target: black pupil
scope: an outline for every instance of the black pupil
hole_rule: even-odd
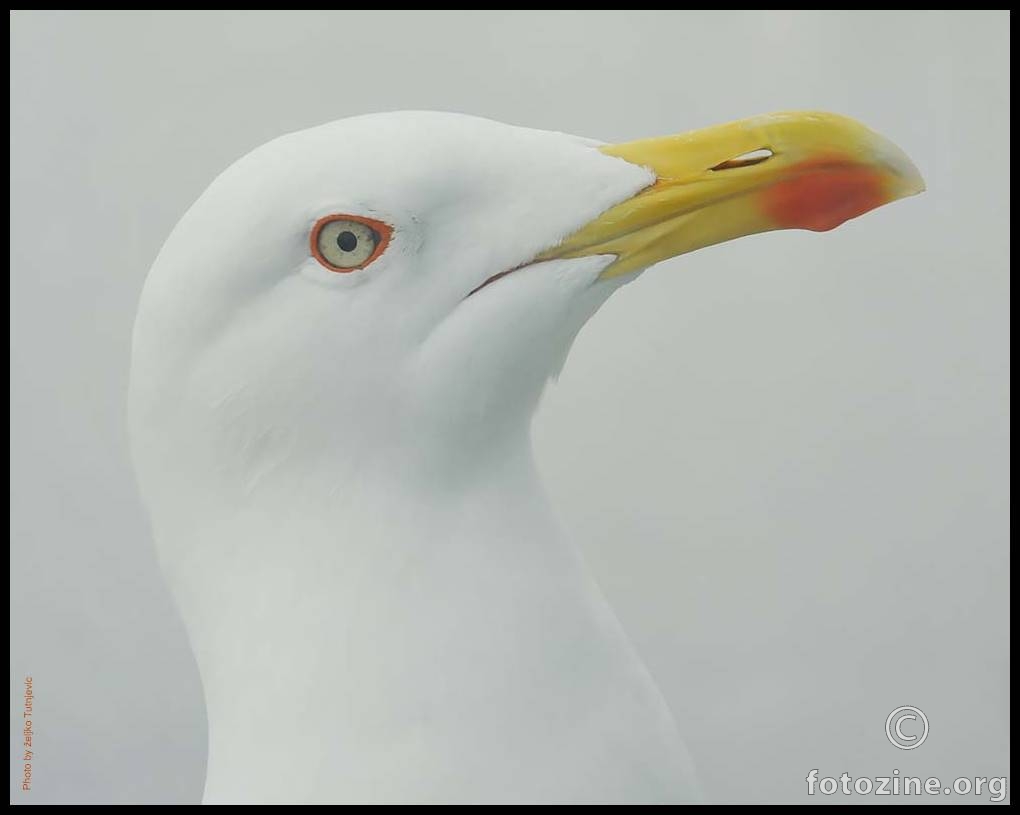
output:
[[[356,235],[350,231],[343,231],[338,234],[336,241],[339,248],[345,252],[351,252],[358,246],[358,239]]]

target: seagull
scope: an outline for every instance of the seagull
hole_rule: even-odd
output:
[[[669,803],[701,800],[693,764],[666,702],[556,517],[536,472],[529,427],[543,388],[558,373],[579,330],[613,292],[659,261],[745,235],[789,227],[821,231],[925,188],[919,172],[897,146],[850,118],[819,112],[778,112],[692,132],[614,145],[447,112],[393,112],[345,119],[277,138],[246,155],[218,176],[174,228],[148,274],[134,327],[129,399],[131,449],[161,566],[189,636],[203,685],[209,723],[205,803]]]

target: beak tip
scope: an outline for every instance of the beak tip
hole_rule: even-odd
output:
[[[900,193],[898,197],[904,198],[920,194],[926,191],[927,187],[924,179],[920,172],[914,164],[908,160],[908,164],[900,169],[899,176],[900,184],[899,182]]]
[[[893,200],[909,197],[922,193],[926,191],[926,183],[918,168],[904,151],[890,141],[881,138],[876,147],[876,153],[880,163],[887,168],[893,180],[892,186]]]

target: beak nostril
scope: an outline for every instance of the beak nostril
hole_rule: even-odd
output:
[[[756,165],[765,161],[774,155],[773,151],[768,148],[763,148],[745,153],[735,158],[724,161],[710,168],[710,171],[720,171]]]

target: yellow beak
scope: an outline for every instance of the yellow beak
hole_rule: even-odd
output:
[[[851,118],[820,112],[784,112],[760,116],[684,134],[602,147],[601,152],[651,169],[657,180],[633,197],[613,207],[537,259],[543,260],[605,254],[617,257],[601,276],[610,277],[642,269],[668,258],[745,235],[790,228],[825,231],[887,203],[924,191],[923,178],[907,156],[895,145]]]

